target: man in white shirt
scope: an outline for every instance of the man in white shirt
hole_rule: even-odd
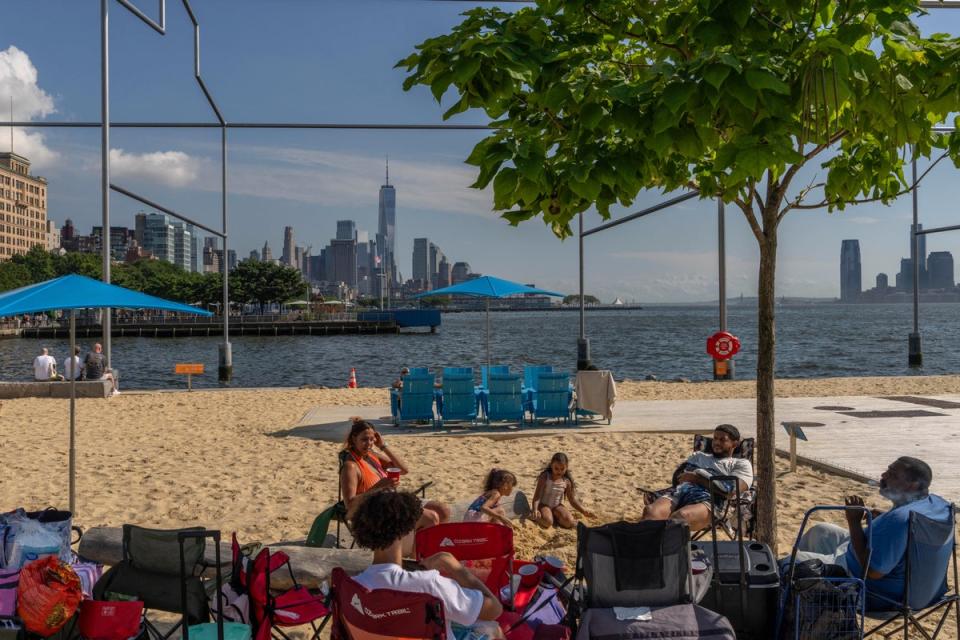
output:
[[[40,355],[37,356],[33,362],[34,374],[35,380],[40,381],[51,381],[62,380],[62,377],[57,375],[55,358],[49,355],[47,348],[43,348]]]
[[[673,519],[685,521],[692,532],[703,530],[711,526],[711,510],[715,505],[716,498],[711,494],[712,478],[719,476],[731,476],[736,478],[737,487],[730,481],[721,481],[727,498],[748,490],[753,481],[752,465],[748,459],[732,456],[742,440],[738,430],[734,425],[723,424],[716,427],[713,434],[710,453],[699,451],[688,457],[677,486],[664,495],[645,507],[642,520],[658,520]]]
[[[80,346],[75,346],[74,355],[65,359],[63,368],[64,370],[64,376],[67,381],[74,379],[79,380],[81,376],[83,367],[82,367],[79,356],[80,350]]]
[[[494,621],[502,614],[502,605],[481,580],[474,575],[449,553],[438,553],[421,561],[426,571],[407,571],[402,568],[402,539],[413,531],[423,511],[419,498],[407,492],[382,491],[365,496],[353,515],[352,532],[357,544],[374,551],[373,564],[353,579],[368,589],[387,589],[430,594],[442,600],[445,614],[447,640],[453,640],[470,634],[471,630],[479,621]],[[495,623],[490,623],[491,634],[500,630]],[[471,637],[478,637],[474,629]]]

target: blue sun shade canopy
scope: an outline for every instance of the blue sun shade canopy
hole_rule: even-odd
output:
[[[0,317],[56,310],[99,308],[155,309],[209,316],[214,315],[202,309],[152,296],[118,286],[105,283],[82,275],[72,274],[13,290],[0,294]]]
[[[502,298],[517,295],[534,294],[558,297],[563,297],[563,294],[545,290],[506,280],[490,276],[483,276],[459,284],[418,294],[416,298],[444,295],[457,295],[490,298]]]

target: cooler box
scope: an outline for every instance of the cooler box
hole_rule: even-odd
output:
[[[743,541],[746,590],[746,616],[742,611],[742,603],[740,587],[740,558],[737,541],[716,541],[719,566],[713,568],[720,584],[713,582],[704,598],[700,601],[700,605],[725,616],[736,630],[738,639],[764,640],[773,637],[779,600],[779,576],[776,560],[767,545],[752,541]],[[710,563],[715,563],[714,542],[701,540],[692,543],[693,550],[702,549]]]

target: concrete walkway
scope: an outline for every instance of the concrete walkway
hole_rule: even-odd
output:
[[[911,455],[927,461],[934,470],[934,492],[960,502],[960,395],[883,398],[867,396],[781,398],[776,401],[777,422],[819,423],[804,428],[808,441],[797,441],[798,455],[809,461],[826,465],[861,477],[877,479],[889,463],[901,455]],[[755,436],[755,399],[750,399],[714,400],[621,401],[616,405],[613,423],[583,422],[578,426],[546,425],[516,427],[480,425],[464,427],[447,425],[442,431],[434,430],[432,425],[395,427],[390,424],[388,407],[318,407],[307,413],[296,426],[272,435],[342,442],[348,429],[350,416],[381,417],[374,421],[383,434],[470,437],[507,439],[576,433],[639,432],[709,432],[715,424],[730,423],[739,427],[744,436]],[[777,449],[789,451],[789,437],[782,427],[777,428]]]

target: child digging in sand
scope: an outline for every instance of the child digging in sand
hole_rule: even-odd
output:
[[[504,510],[500,503],[501,499],[510,495],[517,483],[515,475],[507,470],[494,468],[488,473],[484,485],[484,493],[471,503],[464,516],[463,521],[468,522],[497,522],[509,527],[515,528],[514,524],[507,518]]]
[[[565,453],[559,452],[554,454],[546,468],[539,475],[533,499],[533,512],[535,520],[543,529],[555,525],[562,528],[573,528],[576,522],[572,514],[563,504],[564,497],[568,500],[571,506],[585,516],[593,517],[593,513],[585,509],[579,502],[576,496],[574,481],[569,471],[569,460]]]

